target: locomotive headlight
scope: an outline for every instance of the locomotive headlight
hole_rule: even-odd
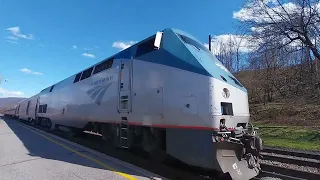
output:
[[[225,98],[229,98],[230,94],[230,92],[227,88],[223,88],[222,96]]]

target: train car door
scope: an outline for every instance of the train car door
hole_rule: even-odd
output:
[[[16,115],[19,119],[19,113],[20,115],[19,110],[20,108],[20,104],[17,106]]]
[[[116,146],[122,148],[129,148],[130,137],[129,128],[129,120],[127,115],[131,112],[132,112],[131,89],[132,75],[132,59],[123,59],[120,64],[119,73],[119,92],[118,111],[121,117],[120,124],[121,125],[117,125],[116,130]]]
[[[26,113],[26,120],[29,121],[29,112],[31,100],[29,100],[27,104]]]
[[[37,118],[37,112],[38,114],[37,110],[38,112],[39,101],[40,97],[38,95],[36,102],[34,114],[34,120],[38,119]]]
[[[121,60],[120,68],[119,73],[119,94],[118,109],[119,113],[128,113],[132,111],[131,100],[131,91],[132,71],[132,59],[128,59],[126,60]]]

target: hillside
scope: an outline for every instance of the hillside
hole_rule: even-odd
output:
[[[8,97],[6,98],[0,98],[0,112],[2,112],[4,108],[9,107],[7,106],[11,106],[15,104],[20,101],[24,100],[26,98],[12,97]]]
[[[259,133],[263,140],[263,144],[267,146],[291,149],[296,149],[312,151],[320,151],[320,143],[319,139],[320,135],[320,94],[319,77],[320,73],[314,70],[315,66],[311,66],[295,65],[297,66],[253,70],[240,72],[235,75],[239,80],[248,90],[250,114],[251,114],[250,120],[254,125],[259,127]]]
[[[319,99],[320,95],[319,87],[317,82],[310,73],[302,72],[303,68],[298,65],[298,66],[277,69],[245,71],[240,72],[235,75],[243,85],[247,88],[248,92],[251,117],[252,122],[260,124],[278,125],[301,126],[320,126],[320,103]]]

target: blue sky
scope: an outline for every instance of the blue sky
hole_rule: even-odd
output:
[[[128,46],[133,42],[139,41],[164,28],[178,28],[191,34],[206,44],[209,34],[217,36],[227,34],[237,34],[237,20],[233,18],[233,13],[240,10],[244,2],[240,0],[207,0],[197,1],[189,0],[171,1],[167,0],[155,1],[140,0],[135,1],[115,0],[95,0],[91,1],[85,0],[70,1],[60,0],[49,1],[33,0],[28,1],[22,0],[0,0],[0,7],[0,61],[0,73],[2,80],[0,87],[0,97],[17,96],[30,97],[45,88],[96,63]]]

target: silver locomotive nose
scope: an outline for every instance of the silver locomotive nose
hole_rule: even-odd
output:
[[[261,139],[254,130],[250,133],[242,128],[237,128],[233,131],[229,131],[224,127],[220,127],[220,132],[213,132],[213,140],[216,144],[216,153],[217,161],[223,173],[229,173],[232,179],[239,180],[244,180],[250,179],[257,176],[261,170],[259,162],[261,158],[260,152],[262,149],[262,141]]]

